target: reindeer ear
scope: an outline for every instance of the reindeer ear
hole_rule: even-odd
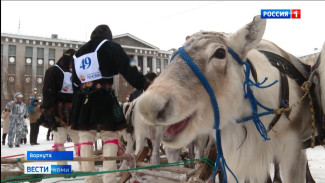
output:
[[[248,52],[249,51],[257,46],[257,45],[261,40],[263,36],[265,30],[266,24],[266,19],[261,19],[259,15],[254,17],[253,21],[237,31],[237,32],[230,35],[230,42],[233,50],[237,52],[242,58],[245,58]]]

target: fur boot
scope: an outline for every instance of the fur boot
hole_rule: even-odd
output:
[[[59,127],[57,132],[53,132],[54,136],[54,144],[58,144],[57,149],[60,151],[65,151],[64,143],[66,142],[67,137],[67,133],[65,128],[61,127]],[[67,161],[60,161],[56,164],[61,165],[67,165]]]
[[[79,133],[80,143],[86,143],[90,142],[94,143],[95,142],[95,138],[96,132],[90,131],[80,131]],[[93,145],[81,145],[80,150],[80,156],[83,157],[93,157]],[[81,164],[81,170],[85,172],[91,171],[95,171],[95,165],[93,161],[82,161]],[[94,176],[88,176],[85,178],[85,182],[88,183],[96,183],[98,182],[98,178],[97,175],[92,175]]]
[[[103,148],[103,156],[109,157],[110,156],[117,156],[118,146],[117,144],[111,143],[106,143],[105,145],[105,141],[109,140],[118,139],[118,133],[109,131],[106,131],[101,133],[102,139],[104,141]],[[103,183],[113,183],[117,182],[116,175],[116,173],[109,173],[103,175]],[[103,171],[112,170],[116,170],[117,168],[116,161],[103,161]]]

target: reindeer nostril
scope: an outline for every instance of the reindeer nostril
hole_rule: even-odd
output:
[[[163,109],[160,111],[159,111],[156,117],[158,120],[163,121],[166,119],[165,112],[167,110]]]
[[[156,119],[160,121],[165,121],[167,116],[170,115],[171,109],[171,101],[170,99],[168,100],[167,101],[164,106],[157,114]]]

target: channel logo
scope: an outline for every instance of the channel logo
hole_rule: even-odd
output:
[[[264,19],[301,19],[301,9],[261,9],[261,18]]]
[[[71,165],[34,165],[36,164],[32,165],[25,164],[24,173],[27,174],[71,174]]]

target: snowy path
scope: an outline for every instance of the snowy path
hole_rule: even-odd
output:
[[[27,136],[27,143],[26,145],[24,144],[17,148],[16,147],[10,148],[6,145],[1,147],[1,157],[18,154],[24,154],[29,150],[35,150],[33,151],[42,150],[48,150],[52,148],[53,142],[54,141],[48,141],[46,140],[47,128],[41,127],[40,126],[40,130],[38,138],[38,143],[40,143],[40,145],[32,146],[29,144],[29,133]],[[315,147],[317,148],[307,150],[307,155],[311,172],[316,182],[317,183],[325,183],[325,148],[321,146]],[[63,180],[63,178],[55,178],[51,179],[47,179],[42,181],[48,183]],[[72,162],[68,163],[71,164],[73,170],[78,170],[79,167],[77,162]],[[84,182],[80,176],[77,181],[68,181],[71,182]],[[66,147],[73,146],[73,143],[66,143],[65,145]],[[73,148],[70,148],[66,150],[73,150]],[[2,127],[1,129],[1,138],[2,136]],[[64,182],[66,181],[61,181]]]

